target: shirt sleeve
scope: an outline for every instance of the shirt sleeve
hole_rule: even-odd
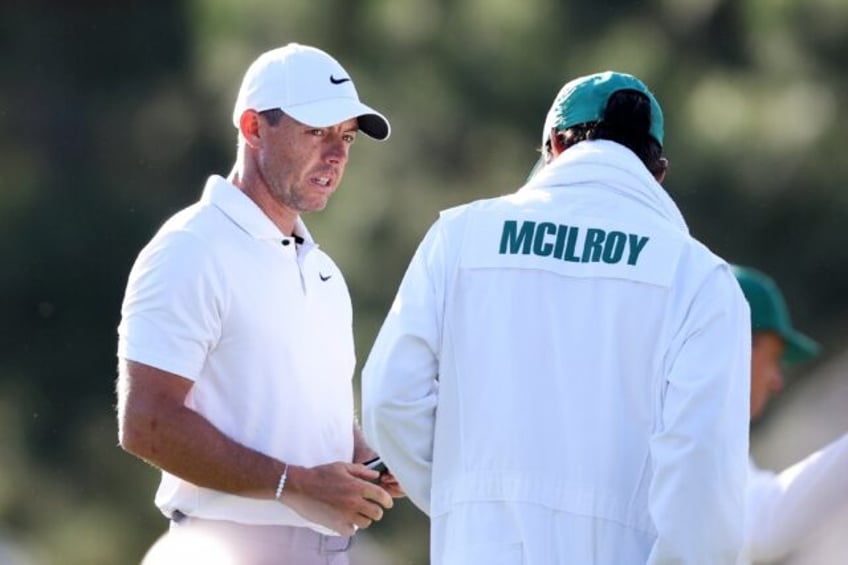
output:
[[[735,564],[741,552],[748,454],[750,374],[750,322],[748,306],[738,286],[726,266],[722,264],[708,275],[690,304],[669,354],[659,428],[650,441],[654,470],[650,491],[650,514],[657,530],[657,537],[648,563]]]
[[[118,328],[118,357],[139,362],[194,380],[201,371],[207,355],[220,338],[222,302],[221,286],[208,245],[196,236],[184,231],[172,231],[157,235],[142,251],[131,270],[122,307],[122,318]]]
[[[438,221],[426,235],[412,259],[391,308],[378,335],[363,369],[362,397],[363,429],[370,444],[376,449],[405,490],[411,501],[429,515],[435,413],[438,397],[438,355],[441,338],[443,299],[440,252],[442,247]]]
[[[848,508],[848,433],[779,473],[759,470],[752,463],[746,495],[746,552],[753,561],[771,561],[782,557],[800,545],[842,509]]]

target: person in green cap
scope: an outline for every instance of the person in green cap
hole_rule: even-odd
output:
[[[554,101],[542,131],[543,165],[521,189],[505,196],[477,201],[442,212],[418,248],[363,369],[362,406],[364,431],[413,502],[431,517],[431,562],[435,565],[669,564],[735,565],[742,547],[744,486],[747,474],[750,331],[748,307],[728,265],[691,236],[677,207],[659,183],[665,178],[663,114],[655,97],[639,78],[620,72],[603,72],[568,81]]]
[[[801,545],[840,511],[848,508],[848,433],[827,446],[780,472],[760,470],[751,459],[746,498],[745,556],[748,562],[770,562],[785,557]],[[750,417],[753,422],[762,417],[772,396],[780,393],[784,387],[783,366],[813,360],[820,354],[820,345],[794,328],[782,293],[772,278],[753,268],[733,265],[733,272],[750,306],[752,334]]]
[[[791,364],[811,360],[820,354],[820,344],[793,328],[787,306],[781,292],[772,278],[752,268],[735,265],[731,268],[751,309],[752,339],[752,368],[750,414],[752,420],[757,420],[762,416],[771,397],[781,392],[784,384],[782,367],[784,363]]]

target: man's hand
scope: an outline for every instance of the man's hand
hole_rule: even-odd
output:
[[[406,496],[405,492],[395,477],[389,471],[380,475],[379,482],[380,486],[393,498],[401,498]]]
[[[359,464],[338,462],[309,468],[294,466],[289,467],[286,485],[280,500],[306,519],[327,527],[343,535],[353,535],[356,529],[369,527],[372,523],[381,519],[385,510],[393,506],[392,496],[380,485],[369,482],[379,476],[378,472],[370,470]]]

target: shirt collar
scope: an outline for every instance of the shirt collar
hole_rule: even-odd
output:
[[[246,195],[238,188],[224,178],[218,175],[212,175],[208,179],[203,191],[201,202],[214,205],[246,232],[256,239],[267,239],[280,240],[292,236],[282,233],[266,214]],[[314,244],[314,240],[299,215],[294,228],[294,234],[302,238],[306,243]]]

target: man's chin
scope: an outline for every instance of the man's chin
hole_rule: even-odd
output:
[[[327,201],[322,202],[324,203],[312,205],[305,207],[299,212],[304,213],[319,212],[324,210],[327,205]]]
[[[764,405],[755,405],[751,404],[749,412],[749,419],[752,424],[757,422],[761,417],[764,410]]]

